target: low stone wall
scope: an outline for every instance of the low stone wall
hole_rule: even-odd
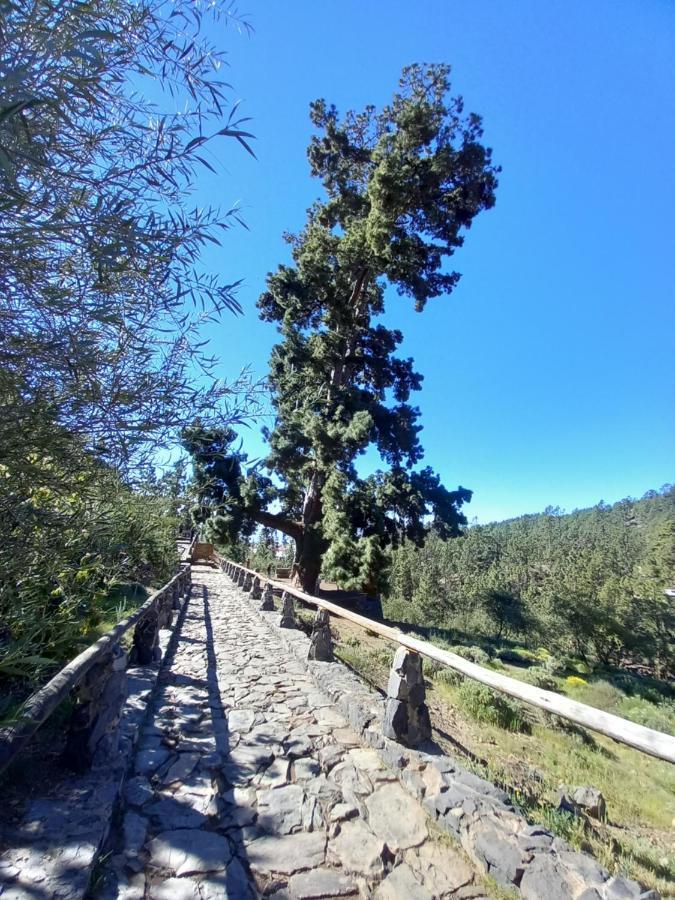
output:
[[[519,892],[527,900],[658,900],[659,894],[653,890],[646,891],[635,881],[611,875],[590,856],[573,850],[569,845],[542,826],[530,825],[505,792],[461,766],[456,760],[443,754],[409,749],[382,736],[382,726],[386,701],[341,663],[308,661],[310,639],[300,630],[278,629],[286,646],[306,668],[319,688],[325,693],[359,733],[365,743],[378,750],[385,762],[397,771],[401,783],[425,808],[438,825],[456,839],[476,865],[501,885]],[[277,612],[259,611],[259,615],[272,628],[279,628],[280,617]]]
[[[127,694],[119,722],[119,745],[114,761],[93,767],[87,774],[65,777],[55,788],[43,783],[44,795],[29,802],[19,824],[0,826],[0,895],[3,900],[23,900],[29,898],[57,898],[61,900],[79,900],[86,894],[95,864],[111,828],[113,811],[122,790],[127,770],[161,666],[133,666],[126,670]],[[174,629],[160,629],[159,642],[162,658],[170,653],[180,628],[185,608],[184,599]],[[35,772],[35,781],[40,784],[40,771]]]

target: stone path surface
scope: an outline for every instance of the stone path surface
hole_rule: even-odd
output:
[[[301,661],[290,654],[269,614],[261,617],[254,602],[221,573],[205,566],[194,566],[192,595],[186,606],[177,639],[160,672],[157,691],[137,746],[133,767],[124,789],[124,804],[104,863],[93,880],[92,896],[99,898],[170,900],[271,897],[280,900],[295,898],[375,897],[381,900],[485,897],[480,879],[464,856],[435,831],[423,807],[403,788],[376,750],[362,745],[358,734],[318,688]]]

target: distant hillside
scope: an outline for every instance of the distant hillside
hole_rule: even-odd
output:
[[[390,615],[421,625],[457,631],[457,635],[496,641],[512,640],[617,665],[642,666],[663,675],[675,665],[675,603],[663,592],[675,586],[675,487],[668,485],[637,500],[627,499],[565,514],[554,508],[499,523],[469,528],[463,537],[445,543],[433,535],[421,551],[408,544],[394,552],[387,608]]]

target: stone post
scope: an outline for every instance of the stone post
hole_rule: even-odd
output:
[[[271,611],[275,610],[273,589],[271,582],[267,582],[263,593],[261,607],[260,605],[260,610],[267,611]]]
[[[253,582],[250,593],[251,600],[260,600],[262,596],[262,589],[261,580],[258,576],[254,576]]]
[[[238,572],[237,583],[238,587],[242,587],[245,581],[246,575],[244,568],[240,568]]]
[[[242,587],[243,592],[250,592],[252,588],[253,584],[253,578],[250,572],[245,572]]]
[[[170,628],[172,621],[172,616],[175,592],[174,591],[174,585],[170,591],[166,590],[157,598],[158,606],[158,619],[157,626],[158,630],[164,628]]]
[[[327,662],[334,662],[334,657],[329,615],[326,610],[320,609],[316,613],[310,638],[310,645],[308,653],[308,659]]]
[[[296,628],[296,624],[294,612],[294,599],[292,595],[285,591],[282,594],[282,614],[280,624],[280,628]]]
[[[67,765],[80,773],[94,766],[99,767],[115,763],[119,742],[119,723],[123,706],[127,696],[127,655],[119,645],[114,645],[106,655],[91,667],[74,690],[76,704],[73,709],[63,756]]]
[[[172,605],[172,610],[180,610],[180,605],[181,587],[183,579],[181,578],[175,582],[173,586]]]
[[[134,663],[140,665],[148,665],[159,660],[161,653],[158,640],[159,622],[159,614],[158,603],[156,600],[149,610],[136,625],[133,637],[133,648],[132,655]]]
[[[384,736],[410,747],[414,747],[431,738],[431,727],[428,709],[425,703],[425,689],[422,668],[422,659],[418,654],[403,647],[399,647],[395,655],[388,682],[383,729]]]

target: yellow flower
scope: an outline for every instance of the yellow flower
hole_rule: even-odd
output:
[[[566,677],[566,684],[573,686],[579,686],[588,684],[586,680],[576,675]]]

